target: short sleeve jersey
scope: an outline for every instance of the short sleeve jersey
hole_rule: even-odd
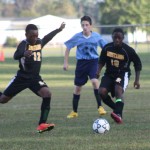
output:
[[[76,47],[77,47],[76,52],[76,59],[79,60],[83,59],[88,60],[93,59],[97,59],[99,56],[97,48],[98,46],[102,48],[108,43],[103,39],[101,35],[95,32],[92,32],[90,36],[89,37],[85,37],[82,32],[79,33],[75,34],[72,38],[65,42],[65,44],[68,50],[71,50],[71,48]]]

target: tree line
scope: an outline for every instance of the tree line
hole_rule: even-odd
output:
[[[150,19],[150,11],[149,7],[150,5],[150,1],[148,0],[43,0],[0,0],[0,17],[37,17],[49,14],[67,18],[78,18],[84,15],[89,15],[92,17],[95,24],[99,25],[122,24],[148,24]]]

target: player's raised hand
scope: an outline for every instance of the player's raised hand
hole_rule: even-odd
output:
[[[59,29],[63,30],[64,29],[66,24],[63,22],[62,21],[61,27],[60,25]]]
[[[31,57],[32,55],[32,51],[28,50],[27,49],[24,53],[24,57]]]
[[[134,83],[134,88],[136,89],[140,89],[140,83],[136,81]]]

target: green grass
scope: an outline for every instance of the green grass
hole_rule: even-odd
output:
[[[110,124],[110,131],[106,134],[94,134],[92,130],[92,124],[94,120],[98,118],[98,113],[96,107],[96,102],[93,93],[91,84],[89,81],[83,88],[79,105],[79,118],[71,120],[66,119],[67,114],[71,111],[73,85],[75,62],[75,57],[70,57],[69,61],[70,61],[69,71],[65,72],[62,70],[63,62],[63,57],[59,57],[59,54],[54,57],[44,57],[41,72],[43,78],[49,86],[52,93],[51,111],[49,116],[48,121],[56,124],[56,128],[50,132],[40,134],[36,133],[36,129],[40,113],[40,109],[41,99],[28,90],[26,90],[16,96],[8,103],[0,106],[0,150],[72,150],[97,150],[95,149],[104,150],[150,150],[150,141],[149,143],[150,135],[150,104],[149,100],[150,94],[149,90],[150,86],[149,74],[150,74],[149,66],[150,62],[150,53],[139,53],[143,64],[143,70],[141,74],[141,89],[136,91],[133,87],[134,71],[132,66],[132,75],[129,86],[125,94],[124,120],[124,124],[120,125],[115,124],[113,120],[110,117],[111,109],[104,105],[108,113],[105,117]],[[19,64],[8,55],[5,62],[0,62],[0,91],[3,91],[11,79],[15,74]],[[6,53],[9,54],[8,50]]]

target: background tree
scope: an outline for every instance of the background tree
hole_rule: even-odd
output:
[[[36,8],[35,6],[36,11],[40,13],[40,15],[45,15],[49,14],[59,16],[65,16],[76,17],[76,13],[77,14],[75,9],[71,1],[69,0],[48,0],[42,1],[44,0],[38,0],[37,4],[36,2]]]
[[[84,15],[89,15],[92,17],[94,24],[100,25],[101,24],[105,25],[116,24],[140,24],[149,23],[150,17],[150,11],[149,7],[150,5],[150,1],[148,0],[94,0],[43,0],[0,0],[0,16],[5,17],[36,17],[44,15],[50,14],[62,17],[77,18],[79,18]]]
[[[150,5],[150,1],[146,0],[112,0],[105,0],[105,4],[104,2],[100,7],[101,13],[102,15],[100,23],[106,25],[119,24],[117,25],[132,24],[144,24],[149,22],[150,16],[149,18],[150,11],[149,7]]]
[[[27,17],[32,16],[39,16],[37,15],[36,15],[35,4],[36,4],[36,0],[15,0],[15,15],[16,13],[18,17],[23,17],[21,16]]]

